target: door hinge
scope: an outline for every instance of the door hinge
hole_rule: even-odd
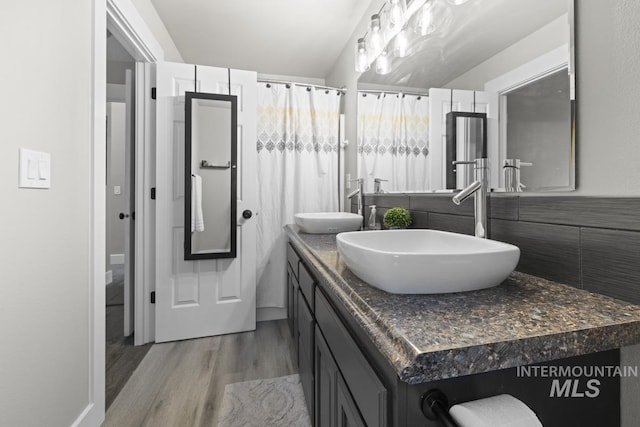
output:
[[[154,87],[152,88],[151,89],[151,98],[154,100],[156,100],[156,88]]]
[[[151,304],[155,304],[156,300],[156,292],[154,291],[152,291],[150,295],[150,300]]]
[[[153,187],[151,189],[151,198],[152,200],[156,200],[156,189],[157,188]]]

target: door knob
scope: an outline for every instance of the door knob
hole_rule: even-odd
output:
[[[244,210],[242,214],[243,218],[248,219],[249,219],[253,216],[252,211],[247,209],[248,210]]]
[[[128,214],[120,213],[119,215],[119,219],[124,220],[122,219],[129,218],[130,215]]]

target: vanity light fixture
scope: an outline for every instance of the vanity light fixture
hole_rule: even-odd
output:
[[[368,31],[365,35],[357,40],[355,55],[355,71],[361,73],[369,70],[371,62],[376,61],[375,72],[387,74],[391,71],[392,56],[401,57],[406,56],[412,43],[411,37],[414,32],[423,36],[427,35],[435,31],[441,24],[440,19],[442,14],[445,21],[449,18],[446,13],[439,13],[448,11],[448,6],[442,11],[437,3],[446,2],[455,2],[455,4],[462,4],[468,0],[387,0],[376,14],[372,15]],[[377,59],[383,55],[379,65]]]

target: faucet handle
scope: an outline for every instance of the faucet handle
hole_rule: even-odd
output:
[[[503,169],[504,168],[514,168],[518,169],[522,166],[533,166],[533,163],[529,162],[524,162],[519,159],[504,159]]]
[[[378,183],[382,182],[386,182],[388,181],[387,179],[375,178],[374,177],[374,182]]]
[[[452,165],[457,165],[461,164],[466,165],[475,165],[477,159],[475,160],[467,161],[455,160],[457,161],[452,161]]]

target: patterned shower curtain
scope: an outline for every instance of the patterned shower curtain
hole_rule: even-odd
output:
[[[377,94],[360,92],[358,96],[358,165],[359,177],[365,177],[365,192],[373,192],[373,180],[377,177],[388,181],[381,184],[384,191],[429,191],[429,176],[427,169],[429,117],[429,100],[427,96],[390,93]]]
[[[268,84],[258,83],[257,143],[258,161],[258,195],[259,210],[257,218],[257,262],[258,270],[257,307],[286,307],[286,274],[282,267],[286,264],[286,238],[283,231],[283,225],[294,223],[294,214],[308,212],[330,212],[339,210],[338,173],[338,141],[340,94],[335,91],[272,83]]]

